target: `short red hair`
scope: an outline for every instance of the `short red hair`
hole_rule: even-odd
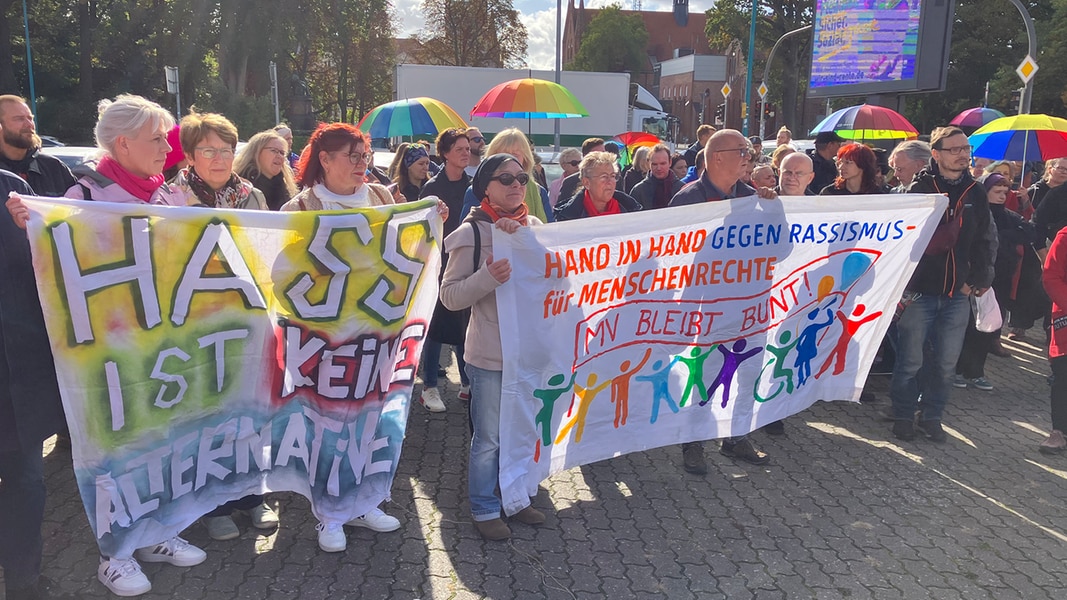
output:
[[[370,146],[369,137],[352,125],[345,123],[331,123],[320,125],[313,133],[297,164],[297,182],[301,187],[309,188],[323,181],[324,171],[319,158],[320,151],[333,152],[345,149],[351,150],[356,144],[363,144],[365,152]]]
[[[862,172],[860,192],[865,194],[877,192],[876,177],[879,171],[876,157],[873,151],[865,145],[857,143],[853,143],[842,146],[837,153],[837,160],[848,160],[854,163]],[[839,176],[834,183],[835,187],[839,189],[845,189],[845,180]]]

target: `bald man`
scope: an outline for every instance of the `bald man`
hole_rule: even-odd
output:
[[[812,195],[807,189],[814,177],[814,171],[813,162],[807,154],[800,152],[795,152],[786,156],[782,161],[778,187],[776,191],[782,196],[795,196]]]
[[[715,133],[709,138],[704,150],[705,170],[701,178],[687,185],[672,198],[669,206],[679,206],[756,195],[757,190],[740,180],[740,176],[751,155],[751,148],[748,141],[740,132],[730,129],[725,129]],[[771,199],[778,197],[772,188],[762,186],[758,192],[761,197]]]
[[[705,170],[701,178],[687,185],[672,198],[669,206],[678,206],[752,196],[758,191],[740,180],[742,168],[751,157],[751,148],[748,141],[739,131],[726,129],[715,133],[709,138],[705,148]],[[746,435],[724,439],[719,452],[726,456],[759,465],[767,463],[769,459],[768,455],[757,448]],[[708,472],[702,441],[683,443],[683,469],[692,474],[703,475]],[[778,196],[772,188],[760,187],[758,193],[761,198],[774,199]]]

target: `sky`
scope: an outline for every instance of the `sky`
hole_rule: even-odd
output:
[[[556,14],[556,3],[551,0],[513,0],[515,9],[519,11],[520,17],[528,32],[527,67],[534,69],[553,69],[555,64]],[[393,0],[400,20],[400,37],[408,37],[419,30],[423,23],[420,7],[422,0]],[[642,0],[642,10],[666,12],[670,12],[674,3],[670,0]],[[712,6],[712,0],[690,0],[689,9],[691,13],[702,13]],[[586,0],[586,7],[597,8],[611,4],[613,0]],[[632,0],[618,0],[624,9],[631,9]],[[564,0],[563,6],[566,12],[569,0]],[[573,0],[576,6],[578,0]]]

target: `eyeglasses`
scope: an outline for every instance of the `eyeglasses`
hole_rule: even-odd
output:
[[[956,156],[963,155],[970,155],[973,146],[967,145],[962,146],[951,148],[933,148],[940,152],[944,152],[950,155]]]
[[[599,175],[587,177],[593,180],[598,180],[602,183],[613,182],[618,181],[620,177],[620,173],[616,172],[612,173],[606,173]]]
[[[196,147],[195,151],[200,152],[203,157],[209,160],[212,160],[218,157],[225,159],[233,158],[234,154],[234,149],[228,147],[224,148],[206,147]]]
[[[346,156],[351,164],[357,164],[361,162],[369,162],[373,155],[371,152],[359,153],[354,152],[352,153],[345,154],[342,156]]]
[[[579,166],[581,161],[579,160],[573,160],[563,163],[573,167],[577,167]]]
[[[794,177],[799,178],[804,177],[813,172],[811,171],[796,171],[786,170],[781,172],[781,177]]]
[[[1057,173],[1062,174],[1067,174],[1067,167],[1062,166],[1058,166],[1051,169]]]
[[[478,137],[471,137],[470,136],[469,141],[475,143],[483,143],[484,141],[484,137],[480,136],[476,136]]]
[[[286,156],[286,152],[283,150],[277,148],[269,147],[268,147],[264,149],[268,151],[269,151],[277,156],[284,157]]]
[[[504,186],[508,187],[512,185],[517,181],[521,185],[525,186],[529,181],[529,175],[523,172],[517,175],[513,175],[509,173],[504,173],[490,178],[490,181],[496,181]]]
[[[747,146],[742,148],[723,149],[712,151],[715,153],[734,153],[739,155],[739,157],[746,158],[750,156],[751,151]]]

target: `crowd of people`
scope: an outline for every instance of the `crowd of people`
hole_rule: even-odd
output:
[[[347,123],[319,125],[303,148],[294,149],[292,131],[284,125],[252,135],[238,152],[238,129],[222,115],[192,112],[178,122],[158,104],[129,94],[101,104],[95,134],[99,157],[72,170],[42,152],[28,105],[18,96],[0,96],[0,192],[11,193],[0,249],[4,275],[10,283],[0,295],[0,340],[6,349],[0,398],[0,557],[9,599],[47,597],[48,582],[40,577],[44,491],[41,444],[65,425],[25,234],[29,212],[19,195],[35,194],[98,201],[257,210],[304,211],[371,208],[435,197],[444,223],[440,293],[421,358],[422,388],[417,401],[431,413],[447,410],[438,388],[445,345],[454,350],[461,381],[459,400],[469,402],[471,441],[467,467],[472,521],[488,541],[511,537],[498,490],[502,358],[495,291],[510,280],[511,265],[493,256],[493,228],[509,233],[546,223],[752,197],[928,193],[948,195],[949,204],[908,285],[884,346],[894,356],[891,386],[893,436],[909,442],[921,435],[935,442],[946,441],[942,420],[952,386],[992,390],[983,370],[987,354],[1005,355],[1000,331],[978,332],[971,302],[993,289],[1010,336],[1021,337],[1040,322],[1050,343],[1053,432],[1039,449],[1050,454],[1067,449],[1067,236],[1067,158],[1047,161],[1042,179],[1030,186],[1012,163],[973,160],[966,133],[955,127],[938,128],[925,141],[910,140],[888,151],[848,141],[831,132],[818,134],[811,152],[798,151],[784,126],[764,154],[761,139],[701,124],[694,144],[678,153],[665,143],[642,148],[620,169],[620,145],[596,137],[558,154],[563,176],[549,182],[527,136],[511,128],[487,138],[476,128],[444,130],[433,142],[400,143],[386,169],[374,165],[369,137]],[[182,567],[201,563],[207,554],[178,536],[124,556],[101,556],[97,578],[117,596],[137,596],[152,589],[139,562],[162,562]],[[254,528],[276,528],[279,518],[263,495],[253,495],[217,507],[202,518],[212,539],[230,540],[240,535],[231,513],[249,510]],[[346,550],[345,524],[387,533],[400,527],[400,521],[377,508],[349,523],[318,523],[318,546],[327,553]],[[721,440],[722,455],[760,465],[771,459],[746,435]],[[703,441],[682,444],[682,469],[693,474],[707,473]],[[543,524],[546,515],[528,504],[506,518],[528,525]],[[783,434],[784,421],[765,426],[767,434]]]

